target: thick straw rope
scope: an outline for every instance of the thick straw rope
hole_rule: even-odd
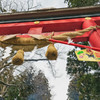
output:
[[[20,49],[23,49],[24,51],[28,51],[28,45],[29,47],[29,51],[33,50],[33,49],[36,45],[38,48],[42,48],[42,47],[46,46],[52,42],[47,41],[52,37],[52,39],[64,41],[65,39],[66,41],[68,37],[73,38],[77,37],[75,36],[80,36],[84,34],[86,32],[88,32],[92,30],[96,30],[96,28],[100,28],[100,26],[92,26],[90,27],[82,30],[71,32],[66,32],[59,35],[54,35],[54,33],[53,33],[48,36],[38,35],[34,35],[30,34],[32,35],[28,34],[30,35],[30,38],[26,38],[16,37],[16,35],[9,35],[5,35],[0,37],[0,45],[1,47],[5,47],[9,45],[12,45],[12,47],[18,50],[20,45]],[[9,36],[10,36],[12,37],[10,38]]]
[[[91,26],[91,27],[81,30],[73,32],[67,32],[56,36],[52,36],[53,39],[60,40],[66,40],[69,36],[71,38],[75,38],[76,36],[80,36],[84,34],[86,32],[88,32],[92,30],[96,30],[96,28],[100,28],[100,26]]]

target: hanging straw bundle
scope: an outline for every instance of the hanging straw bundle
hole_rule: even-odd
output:
[[[57,50],[54,46],[54,44],[49,44],[48,48],[45,55],[46,56],[48,60],[56,60],[58,55]]]
[[[22,50],[18,50],[16,54],[12,59],[12,63],[15,65],[21,65],[23,63],[24,59],[24,51]]]

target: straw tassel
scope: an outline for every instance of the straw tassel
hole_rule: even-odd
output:
[[[24,51],[22,50],[18,50],[14,57],[12,59],[12,63],[15,65],[19,65],[23,64],[24,60]]]
[[[47,47],[47,51],[45,55],[46,56],[48,60],[56,60],[58,55],[57,50],[54,46],[54,44],[49,44],[48,49]]]

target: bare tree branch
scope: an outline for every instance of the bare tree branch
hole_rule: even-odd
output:
[[[0,84],[8,86],[16,86],[18,85],[12,84],[8,84],[0,80]]]
[[[23,61],[49,61],[46,59],[26,59]]]
[[[55,72],[52,65],[50,61],[48,60],[49,65],[50,65],[53,76],[56,78],[55,73]]]

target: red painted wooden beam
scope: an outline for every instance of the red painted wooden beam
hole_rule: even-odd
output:
[[[83,23],[85,22],[85,18],[75,18],[73,19],[65,19],[57,20],[43,21],[37,22],[39,23],[33,22],[29,22],[17,23],[1,24],[0,25],[0,35],[16,34],[20,33],[18,34],[25,34],[29,33],[30,35],[30,33],[35,34],[39,34],[43,35],[41,34],[47,35],[51,34],[54,30],[55,34],[56,35],[57,35],[61,34],[65,32],[71,31],[75,31],[76,29],[81,30],[82,28]],[[88,41],[89,34],[85,34],[82,36],[80,36],[73,39],[75,42],[84,41]],[[98,25],[100,25],[100,17],[92,17],[93,21]],[[33,27],[33,31],[32,29]]]
[[[26,33],[28,32],[30,28],[43,27],[42,33],[50,32],[55,31],[55,32],[68,31],[74,31],[76,29],[82,29],[82,25],[85,20],[85,18],[76,18],[74,19],[70,19],[56,20],[44,21],[40,21],[38,24],[34,22],[30,22],[16,23],[2,24],[0,24],[0,34],[11,34],[22,33]],[[92,17],[95,22],[99,25],[100,25],[100,17]]]

